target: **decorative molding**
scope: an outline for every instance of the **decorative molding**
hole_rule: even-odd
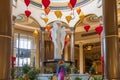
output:
[[[67,6],[59,6],[61,7],[55,6],[50,6],[51,10],[62,10],[71,9]],[[81,6],[89,2],[94,1],[92,0],[83,0],[79,2],[74,6],[77,7]],[[31,0],[31,4],[37,7],[38,7],[42,8],[42,4],[40,4]]]

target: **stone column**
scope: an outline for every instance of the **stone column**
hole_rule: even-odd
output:
[[[11,1],[13,0],[1,0],[0,5],[0,80],[9,80],[10,76],[10,64],[11,66],[10,62],[10,58],[12,57],[10,57],[12,52],[12,41],[11,43],[12,39],[12,22],[11,11],[12,13],[11,8]]]
[[[66,61],[68,61],[68,56],[69,58],[68,53],[68,42],[65,47],[64,59]]]
[[[40,44],[40,58],[41,60],[40,59],[41,63],[46,59],[44,59],[45,57],[45,47],[44,43],[45,39],[45,27],[41,27],[41,32],[40,30],[41,34],[40,32],[41,39]],[[43,65],[41,64],[40,64],[41,66]]]
[[[103,17],[104,33],[105,34],[104,41],[104,59],[105,75],[105,80],[120,80],[120,70],[119,57],[119,53],[118,46],[119,48],[118,43],[118,32],[117,19],[116,0],[103,0]]]
[[[84,60],[83,47],[83,43],[81,41],[79,44],[79,66],[80,74],[83,74],[84,72]]]
[[[70,52],[71,54],[71,61],[74,62],[74,53],[75,55],[74,50],[74,32],[75,28],[73,27],[70,28],[71,32],[71,42],[70,40],[71,44],[70,42],[71,46]]]
[[[40,38],[39,35],[38,35],[36,39],[36,68],[40,68],[40,39],[38,38]]]

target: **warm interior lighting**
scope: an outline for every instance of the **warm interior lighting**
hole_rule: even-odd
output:
[[[35,38],[36,37],[38,36],[38,30],[34,30],[33,34]]]
[[[87,50],[92,50],[92,46],[88,45],[90,46],[87,46]]]
[[[70,41],[70,35],[67,35],[66,37],[66,41]]]

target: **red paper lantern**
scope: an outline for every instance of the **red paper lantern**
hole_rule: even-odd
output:
[[[77,0],[70,0],[70,2],[73,8],[74,8],[75,4],[76,4]]]
[[[25,3],[28,8],[29,3],[30,5],[30,0],[24,0]]]
[[[90,28],[90,25],[85,25],[87,26],[84,26],[85,31],[88,32]]]
[[[50,0],[42,0],[42,3],[45,9],[46,8],[49,6],[50,2]]]
[[[95,28],[96,32],[100,35],[103,29],[103,27],[101,25]]]
[[[28,18],[31,14],[31,11],[27,10],[25,10],[25,14]]]

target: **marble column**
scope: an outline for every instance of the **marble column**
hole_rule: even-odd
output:
[[[71,44],[70,42],[71,48],[70,49],[71,57],[71,61],[74,62],[74,53],[75,55],[74,50],[74,34],[75,28],[73,27],[70,28],[71,32],[71,42],[70,40]]]
[[[104,45],[104,61],[105,73],[104,77],[105,75],[105,80],[120,80],[120,70],[119,57],[119,53],[118,38],[118,33],[117,18],[117,11],[116,4],[116,0],[103,0],[103,18],[104,32],[105,36],[104,39],[104,43],[103,41]]]
[[[40,61],[41,64],[40,64],[42,67],[42,63],[45,59],[45,47],[44,43],[45,39],[45,27],[41,27],[40,29],[41,29],[40,33],[41,31],[40,36],[41,36],[40,47],[40,59],[41,63]]]
[[[9,80],[10,76],[10,64],[11,66],[10,62],[10,58],[12,57],[10,57],[12,53],[12,20],[11,11],[12,13],[11,8],[11,1],[13,0],[1,0],[0,3],[0,80]]]
[[[83,74],[84,72],[84,60],[83,47],[83,43],[81,41],[79,44],[79,66],[80,74]]]
[[[36,38],[36,68],[40,68],[40,39],[38,38],[40,38],[39,34]]]
[[[69,54],[68,53],[68,42],[65,47],[64,59],[66,61],[68,61]]]

